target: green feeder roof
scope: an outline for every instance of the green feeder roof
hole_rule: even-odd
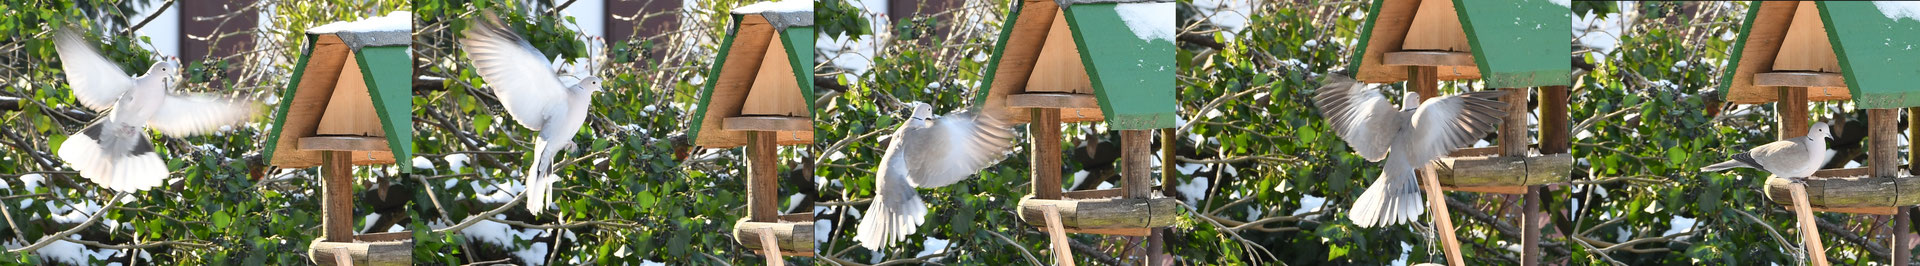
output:
[[[1357,80],[1375,83],[1386,83],[1402,81],[1408,78],[1407,65],[1437,65],[1440,80],[1483,79],[1489,88],[1518,88],[1568,85],[1572,67],[1565,58],[1572,53],[1568,40],[1571,9],[1567,4],[1546,0],[1485,1],[1452,0],[1374,0],[1368,11],[1351,67]],[[1388,60],[1399,52],[1453,52],[1471,56],[1471,61],[1463,58],[1446,63],[1413,63]]]
[[[813,67],[814,35],[811,9],[754,8],[748,6],[734,12],[726,35],[699,97],[691,132],[695,145],[710,148],[728,148],[746,145],[748,131],[777,131],[776,142],[780,145],[801,145],[813,143]]]
[[[1777,87],[1808,87],[1809,101],[1852,100],[1864,109],[1920,107],[1920,95],[1908,96],[1920,90],[1920,39],[1920,11],[1920,6],[1913,3],[1821,1],[1784,2],[1764,1],[1752,3],[1734,46],[1729,70],[1722,77],[1720,90],[1727,92],[1728,101],[1739,103],[1761,103],[1777,101]]]
[[[412,64],[409,49],[411,15],[406,12],[395,12],[385,16],[356,22],[331,24],[309,31],[290,84],[280,95],[264,155],[269,159],[269,165],[286,168],[314,167],[321,164],[321,150],[301,149],[301,140],[311,137],[371,137],[364,139],[385,141],[387,150],[351,152],[354,165],[398,164],[401,172],[410,172],[412,152],[411,89]]]
[[[1018,123],[1028,122],[1030,113],[1016,108],[1061,108],[1062,122],[1108,121],[1110,129],[1123,130],[1170,128],[1175,126],[1176,98],[1174,47],[1174,5],[1171,1],[1125,0],[1017,0],[996,43],[983,84],[989,85],[976,93],[974,105]]]

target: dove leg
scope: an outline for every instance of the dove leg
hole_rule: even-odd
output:
[[[750,220],[756,222],[776,222],[779,216],[777,204],[778,185],[775,173],[777,166],[775,150],[775,132],[750,131],[747,150],[748,160],[748,191],[749,197],[748,208]]]
[[[324,151],[322,155],[323,201],[323,230],[326,242],[354,242],[354,221],[352,197],[351,152],[347,151]]]

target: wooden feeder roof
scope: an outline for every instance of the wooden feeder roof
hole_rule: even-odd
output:
[[[288,86],[281,94],[264,154],[269,158],[270,165],[287,168],[319,167],[323,150],[350,150],[354,165],[397,164],[402,172],[411,172],[411,162],[411,154],[412,149],[411,92],[410,13],[395,12],[387,16],[351,23],[338,23],[320,27],[308,32],[304,48]]]
[[[1507,1],[1429,0],[1374,0],[1368,11],[1352,66],[1357,80],[1374,83],[1402,82],[1408,78],[1407,65],[1438,65],[1439,80],[1484,79],[1488,88],[1519,88],[1568,85],[1572,66],[1564,59],[1572,52],[1567,43],[1571,10],[1568,6],[1543,0]],[[1409,55],[1428,58],[1413,58]]]
[[[747,145],[749,131],[777,131],[776,142],[780,145],[801,145],[813,143],[813,67],[814,36],[811,10],[792,10],[770,9],[749,13],[735,12],[712,69],[699,96],[691,133],[696,145],[711,148],[727,148]]]
[[[996,44],[983,84],[989,85],[976,93],[974,104],[1018,123],[1028,122],[1031,114],[1021,108],[1038,107],[1061,108],[1062,122],[1108,121],[1111,129],[1124,130],[1167,128],[1175,126],[1176,104],[1173,23],[1139,23],[1143,21],[1155,21],[1157,15],[1174,16],[1171,1],[1131,0],[1016,0]]]
[[[1867,2],[1825,1],[1776,2],[1752,2],[1735,44],[1728,70],[1722,77],[1720,90],[1728,92],[1727,100],[1737,103],[1762,103],[1778,101],[1775,87],[1808,87],[1808,99],[1814,101],[1853,100],[1863,109],[1920,107],[1920,94],[1909,97],[1910,93],[1920,92],[1920,49],[1915,48],[1920,42],[1920,19],[1909,10]]]

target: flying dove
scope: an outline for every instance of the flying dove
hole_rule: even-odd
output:
[[[161,185],[171,171],[156,153],[145,129],[149,128],[169,137],[187,137],[217,131],[223,126],[245,122],[257,113],[256,103],[238,98],[168,91],[174,84],[170,78],[179,72],[178,63],[166,60],[153,64],[144,76],[132,77],[125,73],[118,64],[105,57],[74,28],[61,28],[54,33],[55,48],[75,98],[85,107],[107,114],[66,139],[55,153],[87,179],[115,191],[135,192]]]
[[[924,221],[927,209],[914,187],[933,188],[956,183],[1004,159],[1006,151],[1012,146],[1013,130],[1007,122],[991,115],[983,115],[980,109],[971,109],[938,117],[933,116],[932,106],[924,103],[911,103],[913,114],[891,137],[890,143],[878,169],[877,192],[859,224],[857,241],[869,250],[880,250],[914,233]]]
[[[1752,148],[1748,152],[1732,155],[1733,159],[1703,167],[1701,171],[1714,172],[1737,168],[1755,168],[1782,177],[1799,179],[1812,176],[1826,161],[1827,140],[1832,138],[1828,124],[1824,122],[1813,124],[1806,136],[1778,141]]]
[[[590,75],[571,85],[564,85],[545,55],[531,45],[526,39],[509,29],[492,13],[486,13],[486,21],[475,21],[460,40],[479,74],[485,80],[508,114],[521,125],[539,133],[534,142],[535,160],[524,175],[528,196],[527,208],[533,213],[539,214],[552,203],[553,183],[559,179],[552,168],[555,156],[564,149],[575,148],[572,137],[577,134],[587,118],[592,94],[600,90],[601,80]]]
[[[1484,91],[1432,98],[1418,104],[1404,104],[1402,109],[1395,111],[1379,89],[1340,75],[1330,75],[1314,97],[1316,105],[1325,115],[1329,124],[1356,152],[1369,161],[1384,162],[1383,172],[1355,202],[1348,216],[1358,226],[1365,227],[1394,225],[1414,220],[1425,211],[1415,170],[1457,149],[1466,147],[1493,131],[1504,115],[1507,104],[1499,101],[1502,91]],[[1416,92],[1408,91],[1402,100],[1409,103],[1420,98]]]

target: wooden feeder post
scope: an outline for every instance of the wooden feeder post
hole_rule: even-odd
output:
[[[1729,102],[1750,104],[1775,102],[1781,115],[1778,135],[1783,139],[1804,136],[1808,129],[1808,101],[1852,100],[1860,108],[1868,110],[1868,168],[1827,169],[1817,172],[1802,183],[1775,177],[1768,178],[1768,197],[1778,204],[1788,204],[1795,212],[1810,260],[1817,265],[1827,264],[1813,213],[1817,211],[1880,215],[1901,215],[1896,217],[1892,261],[1903,266],[1909,259],[1905,207],[1920,203],[1920,182],[1901,171],[1897,156],[1897,109],[1920,106],[1920,97],[1908,97],[1920,90],[1920,72],[1914,62],[1920,62],[1920,50],[1909,49],[1920,42],[1920,37],[1905,33],[1920,31],[1920,19],[1894,18],[1872,3],[1860,2],[1763,1],[1753,3],[1736,44],[1729,71],[1722,77],[1721,90],[1728,92]]]
[[[767,257],[769,264],[782,264],[781,256],[814,256],[814,221],[810,203],[803,203],[800,212],[783,215],[779,202],[779,169],[778,150],[780,146],[813,144],[814,140],[812,89],[814,37],[811,10],[765,10],[752,13],[735,12],[731,17],[729,33],[722,42],[720,52],[700,94],[691,133],[696,146],[711,148],[746,147],[747,167],[748,216],[736,222],[732,234],[737,243]]]
[[[304,48],[291,81],[282,93],[264,154],[273,166],[284,168],[321,167],[322,230],[325,237],[310,244],[309,257],[320,265],[411,265],[412,234],[408,232],[356,234],[354,204],[354,166],[395,166],[404,174],[410,173],[412,160],[395,160],[411,157],[411,55],[407,50],[411,40],[409,28],[379,29],[365,25],[371,20],[318,27],[308,32]],[[412,19],[406,12],[387,15],[403,22]],[[333,30],[341,27],[359,30]]]
[[[1173,25],[1159,25],[1165,29],[1130,28],[1122,16],[1141,15],[1123,10],[1162,10],[1172,17],[1174,10],[1173,1],[1159,0],[1017,0],[1003,28],[984,82],[989,88],[977,92],[974,101],[992,116],[1005,118],[1014,123],[1028,123],[1031,140],[1031,194],[1022,200],[1017,211],[1025,222],[1051,234],[1056,262],[1069,265],[1073,262],[1067,246],[1066,233],[1078,233],[1146,237],[1149,243],[1159,240],[1160,229],[1173,224],[1179,203],[1153,192],[1150,168],[1152,130],[1175,127],[1174,46],[1170,36],[1156,36],[1157,29],[1171,32]],[[1109,129],[1120,131],[1122,188],[1085,191],[1063,191],[1062,178],[1061,124],[1106,121]],[[1150,265],[1165,258],[1159,246],[1149,245],[1146,258]]]
[[[1406,87],[1425,99],[1440,96],[1439,81],[1482,80],[1485,88],[1497,88],[1509,92],[1501,99],[1508,104],[1496,147],[1466,149],[1454,152],[1419,172],[1442,247],[1450,265],[1465,265],[1444,198],[1443,190],[1527,195],[1523,213],[1522,265],[1538,265],[1540,229],[1545,215],[1538,210],[1544,185],[1568,183],[1574,163],[1569,152],[1570,141],[1567,89],[1572,68],[1563,58],[1572,51],[1564,44],[1570,7],[1543,2],[1400,0],[1376,0],[1371,4],[1352,68],[1358,81],[1374,83],[1408,82]],[[1540,87],[1541,140],[1538,155],[1529,152],[1528,98],[1532,87]]]

